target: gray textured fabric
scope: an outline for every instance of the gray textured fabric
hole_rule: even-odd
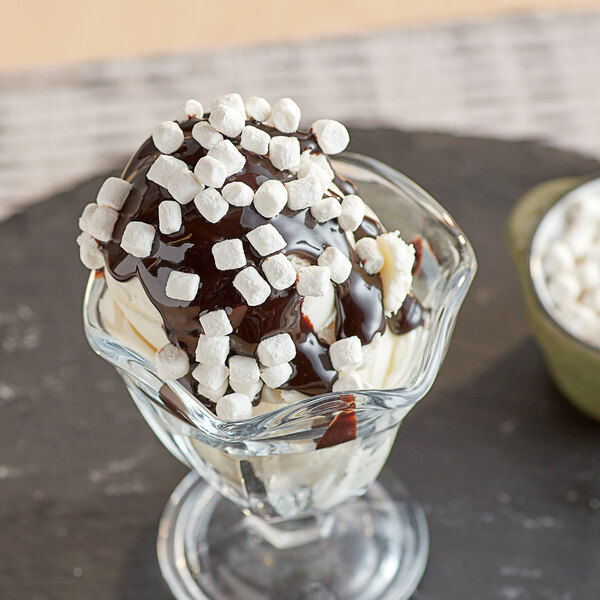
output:
[[[507,138],[534,138],[600,158],[600,17],[600,11],[569,14],[549,13],[401,29],[363,36],[237,48],[125,60],[114,60],[0,76],[0,219],[30,203],[96,173],[114,167],[141,142],[156,122],[175,117],[179,102],[193,96],[207,103],[211,97],[234,90],[247,95],[264,95],[271,99],[291,95],[303,108],[303,124],[319,117],[333,117],[350,124],[388,126]]]

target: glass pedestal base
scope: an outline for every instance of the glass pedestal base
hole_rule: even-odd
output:
[[[181,482],[171,496],[160,522],[158,542],[158,558],[163,577],[177,600],[406,600],[413,594],[424,572],[428,555],[428,532],[424,513],[402,484],[385,472],[363,497],[354,499],[315,519],[273,526],[244,515],[239,508],[216,492],[192,471]]]

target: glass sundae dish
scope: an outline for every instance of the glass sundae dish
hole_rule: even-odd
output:
[[[85,330],[92,348],[116,367],[144,418],[169,451],[192,470],[173,493],[161,520],[157,549],[162,573],[175,598],[400,599],[411,597],[423,573],[428,555],[427,526],[421,509],[396,480],[377,482],[405,414],[431,388],[448,346],[454,323],[477,267],[472,248],[454,221],[432,198],[398,172],[372,159],[348,152],[333,160],[349,143],[348,131],[338,122],[319,119],[306,131],[299,131],[300,108],[287,97],[270,106],[265,99],[228,94],[213,101],[208,114],[197,100],[186,101],[180,120],[161,123],[130,160],[120,178],[109,178],[81,216],[80,254],[90,274],[84,305]]]

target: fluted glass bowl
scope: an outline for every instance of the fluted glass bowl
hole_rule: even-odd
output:
[[[152,363],[126,346],[103,326],[99,304],[107,289],[102,273],[91,273],[84,302],[85,331],[93,349],[117,368],[142,415],[167,449],[192,470],[173,493],[161,521],[158,544],[159,560],[164,577],[176,598],[276,599],[360,600],[386,598],[400,600],[410,597],[423,574],[428,552],[427,526],[421,509],[398,482],[374,483],[384,465],[405,414],[430,389],[446,353],[459,310],[477,269],[472,247],[452,218],[427,193],[401,174],[378,161],[347,152],[333,162],[336,170],[356,183],[360,194],[389,230],[399,229],[405,241],[421,235],[425,240],[422,267],[414,281],[413,290],[429,312],[424,325],[407,335],[408,358],[395,375],[394,388],[319,395],[242,422],[221,422],[176,381],[161,381]],[[317,448],[318,442],[335,420],[337,444]]]

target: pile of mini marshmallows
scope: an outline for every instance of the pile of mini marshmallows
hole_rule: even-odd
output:
[[[155,128],[152,139],[160,154],[148,170],[147,178],[166,190],[173,200],[163,200],[158,207],[158,230],[166,236],[179,232],[182,225],[182,206],[193,201],[200,214],[211,224],[217,224],[227,213],[230,206],[251,206],[265,218],[275,217],[285,207],[297,211],[308,209],[320,224],[335,218],[344,231],[351,233],[359,227],[365,216],[364,202],[358,195],[345,195],[341,201],[326,193],[332,185],[334,173],[325,155],[301,151],[299,140],[291,134],[298,129],[301,113],[297,104],[289,98],[281,98],[271,107],[265,98],[252,97],[244,101],[238,93],[220,96],[212,102],[210,116],[204,120],[202,103],[192,99],[184,102],[180,120],[201,119],[192,129],[192,136],[207,152],[190,171],[185,162],[171,156],[184,143],[184,133],[177,121],[165,121]],[[279,334],[261,340],[256,357],[231,356],[228,361],[231,327],[225,311],[217,310],[199,317],[203,329],[196,352],[197,367],[191,373],[198,383],[198,393],[216,403],[216,414],[225,421],[251,417],[252,400],[264,384],[275,389],[287,382],[293,371],[290,362],[296,355],[294,343],[288,334]],[[342,283],[350,276],[352,265],[349,259],[335,247],[327,247],[318,258],[317,265],[298,267],[281,252],[287,242],[272,224],[264,224],[247,233],[245,238],[262,258],[262,275],[255,267],[248,266],[241,239],[227,239],[214,244],[212,251],[216,267],[221,271],[236,270],[232,283],[250,307],[265,303],[272,289],[283,290],[295,285],[299,295],[307,297],[325,296],[332,282]],[[78,238],[81,260],[87,268],[96,269],[105,265],[97,243],[110,241],[118,215],[132,187],[129,182],[111,176],[100,188],[96,203],[86,205],[79,222],[82,233]],[[392,265],[406,265],[409,273],[414,257],[414,249],[403,242],[396,231],[374,238],[363,238],[354,247],[367,273],[376,274],[384,268],[384,251],[392,254]],[[333,365],[340,375],[334,386],[334,392],[360,388],[360,383],[352,368],[362,363],[362,348],[359,338],[355,336],[332,343],[330,353]],[[290,172],[297,177],[287,183],[268,179],[255,191],[243,182],[223,183],[244,168],[247,156],[241,151],[267,157],[276,169]],[[150,257],[157,232],[153,225],[131,220],[122,234],[121,247],[136,258]],[[323,152],[333,154],[343,151],[349,143],[349,131],[338,121],[323,119],[314,122],[310,128]],[[162,379],[177,379],[186,375],[190,367],[186,353],[170,343],[156,353],[156,362]],[[165,292],[169,298],[186,302],[194,301],[201,281],[198,274],[173,270],[167,280]],[[405,280],[400,280],[390,287],[401,291],[384,307],[389,315],[399,308],[408,290]],[[262,122],[277,129],[282,135],[272,136],[246,121]],[[229,385],[235,391],[231,394],[224,394]]]
[[[548,244],[543,253],[542,266],[549,294],[558,311],[557,319],[569,331],[579,338],[593,345],[600,347],[600,195],[594,194],[583,197],[569,206],[566,212],[566,225],[561,236]]]

